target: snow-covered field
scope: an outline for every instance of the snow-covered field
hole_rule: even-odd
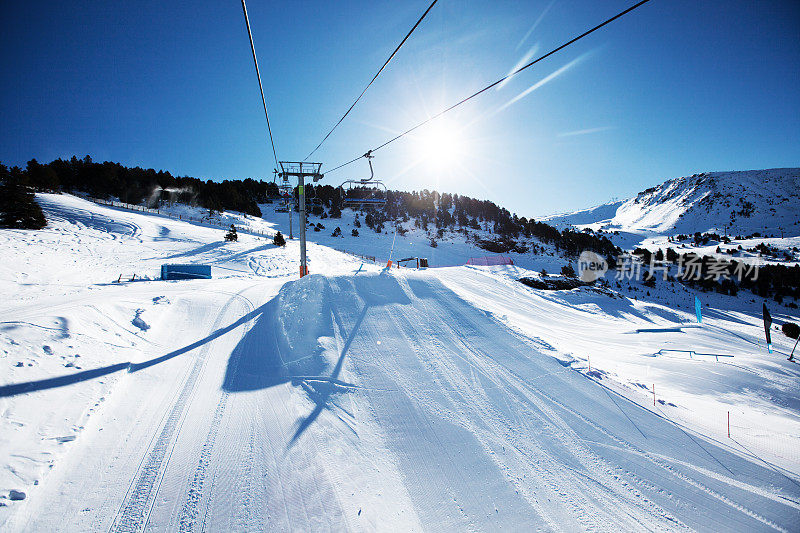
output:
[[[309,235],[310,276],[298,280],[298,241],[276,249],[269,239],[241,234],[238,243],[223,243],[223,231],[165,217],[104,207],[67,195],[39,195],[50,225],[39,232],[0,230],[5,257],[0,267],[0,511],[0,531],[184,530],[606,530],[797,531],[800,513],[800,365],[786,361],[790,340],[774,332],[775,354],[767,354],[758,315],[760,302],[709,295],[703,325],[693,324],[693,293],[660,289],[644,300],[590,288],[550,292],[529,289],[515,280],[543,267],[554,272],[563,259],[515,257],[517,266],[382,270],[329,246],[386,259],[393,236],[360,227],[360,238],[349,237],[352,212]],[[435,264],[459,264],[486,253],[452,235],[431,248],[423,231],[396,238],[394,257],[421,255]],[[167,281],[154,279],[165,262],[212,264],[213,280]],[[238,219],[265,232],[288,231],[287,218],[266,209],[264,221]],[[777,323],[799,317],[774,313]],[[347,237],[330,237],[337,224]]]

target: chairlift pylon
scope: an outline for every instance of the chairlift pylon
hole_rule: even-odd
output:
[[[370,178],[345,180],[339,187],[343,198],[342,206],[347,207],[358,208],[370,206],[371,207],[380,207],[386,205],[386,196],[387,188],[383,182],[375,178],[372,162],[373,156],[370,149],[364,156],[368,161],[370,170]]]

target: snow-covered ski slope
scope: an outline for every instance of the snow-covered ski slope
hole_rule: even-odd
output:
[[[249,235],[222,246],[223,232],[154,216],[122,212],[66,196],[41,197],[52,225],[43,232],[0,231],[9,259],[0,272],[4,303],[0,313],[0,529],[12,531],[486,530],[606,530],[795,531],[800,520],[798,365],[758,354],[758,319],[745,313],[716,313],[703,328],[687,328],[688,312],[587,290],[545,294],[512,281],[525,271],[463,267],[385,272],[322,246],[310,247],[315,273],[298,281],[295,242],[283,250]],[[721,400],[757,419],[757,412],[769,413],[762,430],[788,445],[770,450],[750,434],[733,439],[669,421],[673,413]],[[148,276],[166,261],[212,263],[215,279],[180,282],[150,281],[113,284],[123,266]],[[735,353],[738,366],[648,356],[665,344],[687,343]],[[659,397],[671,400],[650,412],[629,384],[646,378],[659,379]],[[10,489],[26,492],[24,501],[9,500]],[[786,340],[775,338],[777,351],[788,351]],[[590,353],[592,373],[584,364]]]

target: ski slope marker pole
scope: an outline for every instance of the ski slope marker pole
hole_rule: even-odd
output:
[[[397,224],[395,223],[394,233],[389,259],[387,265],[387,269],[390,269],[392,265],[392,261],[393,251],[394,246],[397,232]],[[399,263],[398,266],[399,268]]]
[[[655,388],[654,383],[652,387],[653,397],[653,403],[655,407],[656,405],[656,401]]]
[[[730,411],[727,411],[727,428],[728,438],[730,438]]]

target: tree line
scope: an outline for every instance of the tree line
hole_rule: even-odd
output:
[[[654,253],[644,248],[636,248],[632,254],[640,257],[644,268],[660,263],[672,266],[680,264],[682,272],[674,277],[668,275],[668,279],[680,282],[702,291],[710,291],[736,296],[739,290],[748,290],[754,294],[766,298],[772,298],[778,303],[783,303],[786,298],[800,299],[800,265],[796,264],[792,266],[777,264],[755,265],[733,259],[727,259],[709,255],[702,255],[692,252],[681,254],[669,247],[664,251],[659,249]],[[655,272],[651,273],[645,268],[645,285],[654,286],[659,276]],[[787,305],[793,308],[797,305],[790,301]]]
[[[257,204],[269,203],[280,196],[275,182],[252,179],[234,179],[217,182],[186,176],[174,176],[168,171],[125,166],[114,162],[95,163],[88,155],[81,159],[74,156],[68,160],[58,159],[45,164],[31,159],[24,168],[0,166],[0,180],[16,182],[39,191],[60,192],[78,192],[105,199],[113,197],[130,204],[144,204],[154,208],[160,201],[167,200],[198,206],[217,211],[230,210],[260,217],[262,213]],[[461,195],[428,190],[408,192],[392,190],[383,191],[361,186],[347,193],[352,196],[371,197],[385,200],[385,205],[367,210],[364,220],[367,226],[377,231],[383,231],[385,224],[413,221],[414,225],[426,231],[431,227],[436,229],[439,236],[445,231],[483,230],[492,234],[493,238],[480,240],[477,244],[490,251],[526,251],[515,239],[534,238],[551,245],[566,255],[576,255],[584,250],[592,250],[606,257],[611,263],[620,251],[608,238],[588,230],[581,232],[568,229],[561,231],[545,223],[516,215],[488,200],[481,200]],[[341,188],[325,185],[306,185],[309,210],[317,216],[340,218],[343,206],[344,194]]]
[[[390,190],[381,192],[363,186],[347,193],[357,197],[370,197],[385,200],[385,204],[378,209],[370,208],[365,209],[364,224],[378,232],[384,231],[384,225],[399,221],[406,222],[413,220],[415,226],[425,231],[435,227],[440,238],[444,230],[458,231],[467,229],[488,231],[495,237],[481,240],[476,243],[488,251],[503,253],[511,251],[523,253],[528,249],[517,241],[522,238],[535,238],[544,243],[553,245],[556,250],[566,255],[574,256],[585,250],[591,250],[607,258],[613,268],[615,257],[622,251],[606,237],[590,230],[578,231],[567,229],[561,231],[546,223],[518,216],[488,200],[480,200],[462,195],[426,190],[409,192]],[[313,187],[307,186],[307,194],[313,199],[312,212],[320,216],[340,217],[344,196],[340,189],[327,185]]]
[[[174,176],[168,171],[130,167],[112,162],[95,163],[89,155],[81,159],[74,156],[68,160],[57,159],[49,163],[40,163],[34,159],[30,160],[24,169],[15,166],[10,168],[0,164],[0,180],[16,182],[42,192],[78,192],[104,199],[113,197],[130,204],[144,204],[154,208],[162,199],[200,206],[217,211],[228,210],[241,212],[256,216],[262,216],[257,204],[278,195],[278,187],[272,182],[248,179],[217,182],[186,176]]]

